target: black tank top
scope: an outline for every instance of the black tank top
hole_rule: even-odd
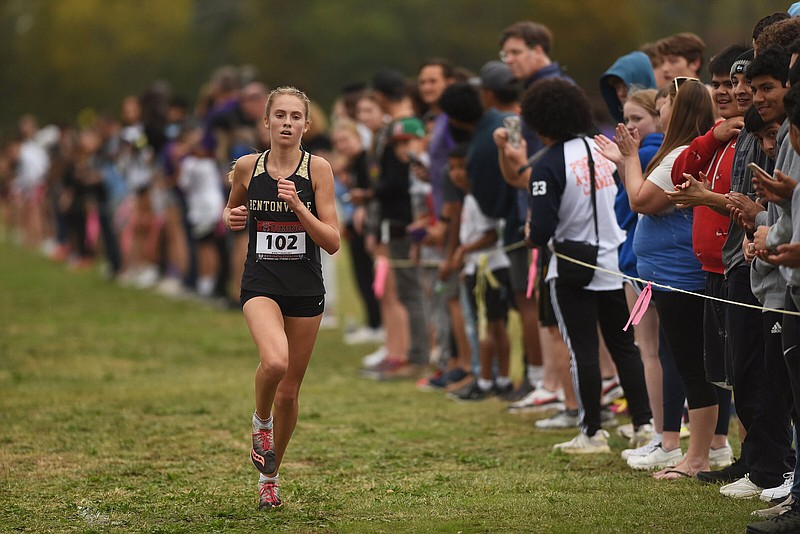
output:
[[[319,247],[306,232],[302,224],[284,201],[278,198],[277,181],[270,176],[266,169],[269,150],[258,157],[248,189],[249,235],[248,250],[242,282],[243,289],[285,296],[316,296],[325,294],[323,281]],[[294,182],[299,198],[316,217],[317,213],[310,172],[311,153],[303,151],[298,167],[288,179]]]

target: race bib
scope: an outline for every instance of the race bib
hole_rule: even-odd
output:
[[[306,254],[306,232],[301,222],[288,222],[258,221],[257,225],[256,240],[256,253],[259,259],[301,259]]]

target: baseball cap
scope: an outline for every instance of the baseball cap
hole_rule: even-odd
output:
[[[398,119],[392,126],[392,139],[396,140],[401,139],[409,139],[415,137],[425,137],[426,133],[424,123],[419,118],[413,117],[405,117],[407,118]]]
[[[484,89],[495,90],[507,89],[516,81],[508,65],[498,60],[493,60],[488,62],[481,67],[479,75],[480,79],[480,87]]]

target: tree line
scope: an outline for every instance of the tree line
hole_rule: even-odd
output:
[[[141,93],[157,79],[167,80],[175,93],[195,103],[200,88],[214,69],[223,64],[249,65],[258,77],[271,86],[292,84],[302,88],[327,108],[341,88],[350,82],[367,81],[378,68],[394,67],[412,76],[424,57],[443,56],[476,72],[484,62],[497,57],[499,32],[515,20],[532,19],[548,25],[556,35],[552,55],[590,95],[597,94],[597,77],[620,55],[676,31],[693,31],[705,38],[711,53],[733,42],[748,42],[753,23],[763,15],[788,8],[789,1],[763,0],[618,0],[612,3],[600,0],[563,0],[555,3],[530,0],[440,0],[432,3],[427,0],[169,0],[6,0],[0,7],[0,31],[4,34],[0,67],[0,127],[7,132],[21,113],[34,113],[45,121],[72,121],[84,109],[116,113],[124,95]]]

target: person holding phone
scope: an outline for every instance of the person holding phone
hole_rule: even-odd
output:
[[[760,174],[754,178],[773,200],[791,200],[790,206],[783,202],[784,209],[788,208],[792,222],[792,233],[788,240],[782,244],[772,243],[771,247],[767,246],[769,230],[764,227],[758,229],[763,232],[764,248],[760,255],[779,267],[782,279],[786,284],[784,291],[784,302],[786,311],[797,312],[800,307],[800,213],[800,189],[795,185],[791,193],[775,194],[785,186],[779,183],[791,180],[786,174],[798,175],[800,140],[800,89],[794,68],[790,74],[791,88],[784,99],[785,110],[787,114],[787,138],[778,153],[779,163],[783,163],[783,155],[791,165],[782,167],[783,172],[775,171],[774,180]],[[800,531],[800,469],[796,464],[794,471],[788,479],[792,481],[789,495],[777,505],[754,513],[768,520],[748,525],[748,532],[781,532]],[[782,342],[795,415],[800,404],[800,372],[798,346],[800,339],[800,317],[786,314],[781,318]],[[760,236],[756,236],[757,244]]]
[[[320,256],[320,247],[331,255],[338,250],[340,242],[334,200],[333,174],[328,162],[303,150],[300,142],[309,125],[309,100],[304,93],[293,87],[280,87],[270,93],[266,106],[264,122],[270,134],[270,149],[265,152],[243,156],[236,161],[231,176],[231,192],[223,214],[224,223],[233,231],[249,229],[248,251],[242,283],[241,301],[245,318],[259,353],[259,362],[255,378],[255,411],[252,417],[252,438],[251,461],[259,472],[259,509],[269,509],[282,506],[278,486],[278,471],[298,418],[298,395],[313,349],[324,309],[325,293]]]
[[[747,433],[742,444],[742,460],[746,474],[719,489],[721,494],[733,497],[758,496],[764,490],[780,486],[789,467],[791,440],[787,402],[788,388],[780,336],[772,332],[777,318],[754,309],[737,306],[727,306],[726,331],[730,342],[736,412]],[[764,46],[746,67],[745,72],[753,92],[753,104],[764,123],[785,122],[786,115],[784,98],[789,89],[789,54],[781,46]],[[745,262],[742,247],[745,230],[737,226],[736,234],[729,233],[728,240],[735,239],[732,245],[737,245],[737,255],[726,265],[727,299],[757,306],[762,304],[758,297],[771,307],[782,308],[784,285],[770,265],[757,263],[753,268]],[[789,144],[784,141],[788,128],[785,124],[778,136],[779,150],[774,165],[764,156],[760,159],[753,158],[746,163],[757,163],[769,177],[773,168],[790,174],[800,169],[796,155]],[[777,220],[777,212],[768,207],[769,211],[755,217],[765,223]],[[745,183],[740,190],[732,183],[732,188],[742,192],[757,191],[753,183]],[[752,165],[746,174],[751,175]]]

